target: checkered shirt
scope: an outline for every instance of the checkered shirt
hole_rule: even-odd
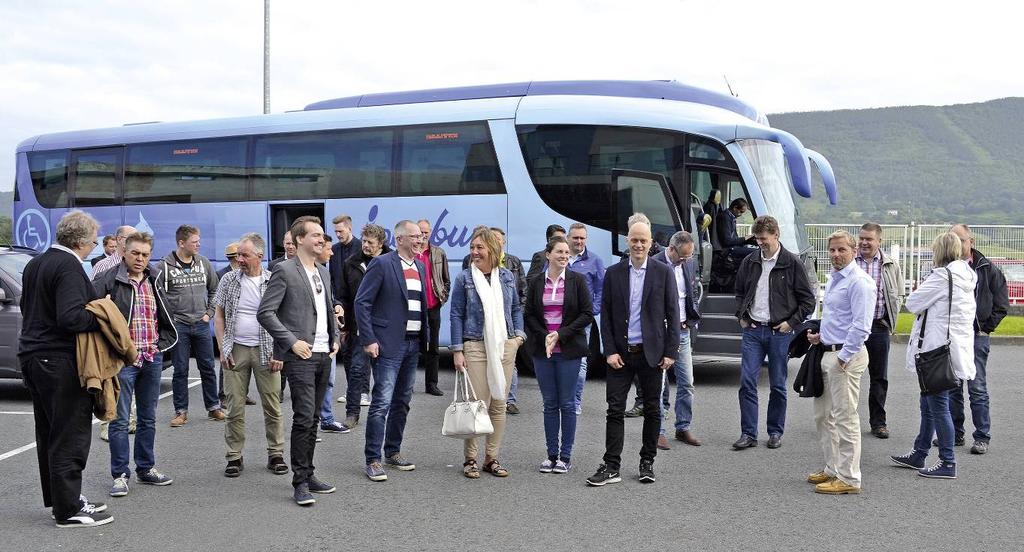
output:
[[[855,260],[860,268],[866,272],[876,284],[876,304],[874,314],[874,319],[879,319],[883,317],[885,306],[884,287],[882,273],[882,265],[883,261],[880,249],[869,262],[865,260],[858,254]]]
[[[159,351],[157,343],[158,339],[157,307],[155,293],[147,276],[137,283],[134,279],[128,278],[133,287],[133,299],[129,329],[129,334],[139,353],[135,366],[140,368],[144,362],[152,362],[155,356]]]
[[[218,284],[218,288],[213,303],[215,307],[219,306],[224,309],[225,325],[222,350],[230,352],[233,348],[236,323],[236,313],[237,305],[241,295],[241,280],[244,276],[241,270],[234,270],[225,274]],[[259,341],[261,365],[268,365],[271,359],[273,350],[273,340],[269,333],[260,326]],[[260,289],[261,296],[266,291],[270,276],[270,272],[264,269],[261,274]]]

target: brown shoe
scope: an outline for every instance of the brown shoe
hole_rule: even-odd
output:
[[[680,441],[692,446],[702,446],[702,441],[695,436],[690,430],[686,430],[684,431],[676,431],[675,438]]]
[[[815,485],[831,481],[833,477],[829,475],[823,470],[808,475],[807,482]]]
[[[208,412],[208,418],[215,421],[224,421],[226,417],[222,409],[216,409]]]
[[[815,485],[815,492],[822,494],[859,494],[861,490],[860,488],[852,486],[836,478],[833,478],[828,481]]]
[[[180,427],[186,424],[188,420],[187,411],[184,411],[177,413],[170,423],[170,427]]]
[[[672,450],[665,435],[659,435],[657,443],[657,448],[660,450]]]
[[[245,404],[248,406],[256,405],[257,404],[256,401],[251,398],[247,396],[245,400]]]

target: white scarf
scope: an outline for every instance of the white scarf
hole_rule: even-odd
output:
[[[508,336],[504,313],[504,300],[499,268],[492,269],[490,282],[474,263],[471,267],[472,277],[482,304],[484,317],[484,325],[483,334],[487,363],[487,376],[491,399],[500,398],[504,401],[506,397],[505,376],[502,361]]]

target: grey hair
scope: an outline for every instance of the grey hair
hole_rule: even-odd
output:
[[[129,225],[125,225],[117,228],[115,232],[115,238],[126,238],[128,235],[136,233],[136,229]]]
[[[580,222],[576,222],[572,224],[571,224],[569,228],[569,231],[580,229],[586,231],[587,228],[585,224]]]
[[[651,225],[650,219],[642,212],[637,212],[630,216],[627,220],[627,229],[631,227],[637,223],[645,223],[650,229]]]
[[[239,244],[247,241],[251,243],[257,255],[261,257],[265,255],[265,240],[257,233],[245,233],[239,239]]]
[[[397,222],[394,228],[394,233],[395,237],[403,237],[408,236],[407,229],[407,225],[410,224],[416,225],[412,221],[407,219],[404,219]]]
[[[67,212],[58,222],[56,230],[56,239],[57,243],[70,249],[76,249],[90,244],[99,229],[99,224],[93,216],[78,209]]]
[[[669,246],[674,249],[679,249],[685,245],[694,243],[693,239],[689,232],[682,230],[672,235],[670,239]]]

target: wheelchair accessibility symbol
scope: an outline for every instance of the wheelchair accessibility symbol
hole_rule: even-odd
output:
[[[41,251],[49,245],[51,238],[51,232],[49,222],[45,216],[39,211],[35,209],[28,209],[22,213],[15,223],[15,241],[20,245]]]

